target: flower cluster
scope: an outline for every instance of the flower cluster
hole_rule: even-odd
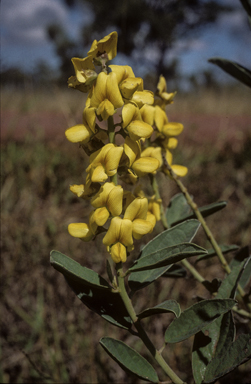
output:
[[[148,199],[137,183],[140,178],[148,174],[154,175],[160,170],[168,174],[166,163],[172,164],[172,156],[170,149],[175,148],[177,144],[176,136],[182,132],[183,128],[182,124],[169,122],[165,112],[166,105],[172,102],[175,93],[167,94],[165,78],[161,75],[155,96],[152,91],[144,90],[143,78],[135,77],[132,67],[106,64],[115,57],[117,52],[117,32],[113,32],[99,41],[94,41],[86,58],[73,58],[72,62],[75,70],[75,76],[71,76],[68,81],[69,86],[83,92],[88,93],[85,108],[83,112],[83,122],[66,130],[66,136],[69,141],[80,144],[89,157],[89,164],[86,170],[85,184],[70,186],[70,190],[80,198],[88,199],[93,208],[88,223],[73,223],[69,225],[68,230],[71,235],[88,242],[100,233],[105,233],[103,240],[115,263],[125,262],[128,254],[133,248],[134,239],[140,239],[144,234],[151,233],[160,215],[161,199],[152,196]],[[184,166],[171,165],[177,175],[184,176],[187,170]],[[118,176],[122,181],[132,185],[134,192],[126,191],[118,182]],[[107,121],[107,128],[100,127],[98,122]],[[155,140],[150,140],[155,130]],[[116,113],[116,123],[113,122]],[[98,66],[102,68],[97,71]]]

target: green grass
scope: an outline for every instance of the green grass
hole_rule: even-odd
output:
[[[69,190],[69,184],[83,182],[84,172],[87,165],[87,158],[76,145],[70,144],[65,140],[64,144],[44,139],[36,140],[30,135],[17,142],[10,140],[1,142],[2,225],[1,256],[1,373],[0,382],[9,383],[70,383],[140,383],[137,379],[129,377],[97,346],[100,338],[107,335],[124,340],[139,350],[149,359],[148,355],[144,348],[124,331],[110,325],[82,305],[69,288],[61,275],[50,266],[49,254],[52,249],[57,249],[86,266],[105,276],[106,253],[101,238],[87,244],[68,235],[67,224],[81,218],[87,222],[90,208],[86,201],[79,201]],[[208,222],[219,243],[247,245],[250,241],[251,206],[250,202],[251,190],[251,132],[243,134],[242,143],[237,149],[227,143],[223,143],[219,151],[206,142],[197,149],[186,143],[175,151],[175,162],[189,166],[189,174],[183,181],[200,206],[216,201],[228,199],[228,207],[209,218]],[[33,96],[28,92],[21,97],[20,92],[10,92],[3,95],[2,110],[11,108],[17,115],[24,113],[35,113],[42,110],[61,111],[65,104],[69,107],[62,112],[71,116],[83,108],[83,102],[78,92],[40,93],[35,90]],[[173,280],[164,278],[135,295],[139,310],[153,305],[168,298],[177,299],[183,308],[193,304],[196,295],[207,297],[207,291],[192,279]],[[178,373],[187,372],[187,383],[192,383],[189,357],[192,340],[167,348],[166,355],[171,366]],[[172,316],[157,315],[153,321],[145,320],[146,328],[158,347],[162,344],[163,333]],[[181,98],[181,110],[209,114],[216,110],[208,105],[209,95],[204,95],[205,99],[200,97],[196,104],[196,95]],[[219,102],[216,94],[210,96],[218,107],[218,113],[223,113],[238,101],[238,93],[229,97],[228,93],[222,91]],[[221,268],[215,259],[200,264],[200,271],[209,279],[224,277]],[[250,364],[240,368],[239,372],[221,380],[220,383],[243,384],[251,380],[249,375]],[[172,181],[161,178],[161,188],[166,206],[174,194],[178,192]],[[247,114],[247,110],[239,100],[235,113]],[[205,246],[204,238],[200,232],[197,242]],[[178,95],[173,106],[178,111],[179,100]],[[242,332],[248,330],[247,324],[241,323]],[[220,111],[220,102],[224,110]]]

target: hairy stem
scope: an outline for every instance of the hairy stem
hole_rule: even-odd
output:
[[[125,275],[122,268],[122,263],[119,263],[115,266],[117,267],[118,283],[119,291],[120,295],[131,318],[134,324],[134,325],[138,332],[138,336],[139,336],[146,347],[154,358],[162,368],[163,370],[175,384],[185,384],[176,374],[170,367],[164,359],[160,352],[156,349],[142,326],[140,321],[137,316],[131,301],[128,295],[126,290],[124,281]]]

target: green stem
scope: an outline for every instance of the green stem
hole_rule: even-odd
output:
[[[116,266],[118,279],[118,283],[119,291],[120,295],[131,318],[134,324],[134,325],[138,332],[138,336],[139,336],[146,347],[154,358],[162,368],[165,373],[169,376],[173,383],[178,384],[185,384],[176,374],[170,367],[164,359],[159,351],[156,349],[146,333],[140,321],[137,316],[131,301],[128,295],[126,290],[124,281],[125,275],[122,268],[122,263],[118,263]]]
[[[188,260],[184,259],[182,261],[183,265],[187,268],[194,277],[196,279],[200,282],[201,282],[201,283],[205,281],[204,277],[196,270],[197,269],[193,267]]]
[[[228,264],[220,248],[211,231],[207,225],[201,213],[198,208],[197,204],[193,201],[187,189],[172,169],[170,165],[166,162],[167,169],[177,185],[185,197],[187,201],[187,202],[200,222],[207,237],[215,251],[223,267],[228,274],[232,271]],[[244,297],[245,293],[242,287],[238,284],[238,290],[242,297]]]
[[[114,125],[113,116],[109,116],[108,119],[108,132],[109,142],[115,144],[115,129]]]
[[[156,176],[151,174],[151,178],[152,186],[155,196],[156,200],[159,199],[161,199],[159,191],[158,182],[157,184]],[[160,210],[161,220],[163,225],[165,229],[168,229],[168,225],[167,220],[165,215],[164,210],[163,204],[160,205]]]

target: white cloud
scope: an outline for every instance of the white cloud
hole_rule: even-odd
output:
[[[67,12],[64,6],[60,1],[56,0],[2,0],[1,9],[1,15],[2,43],[3,45],[10,44],[17,45],[46,44],[46,26],[51,23],[65,23],[67,19]]]

